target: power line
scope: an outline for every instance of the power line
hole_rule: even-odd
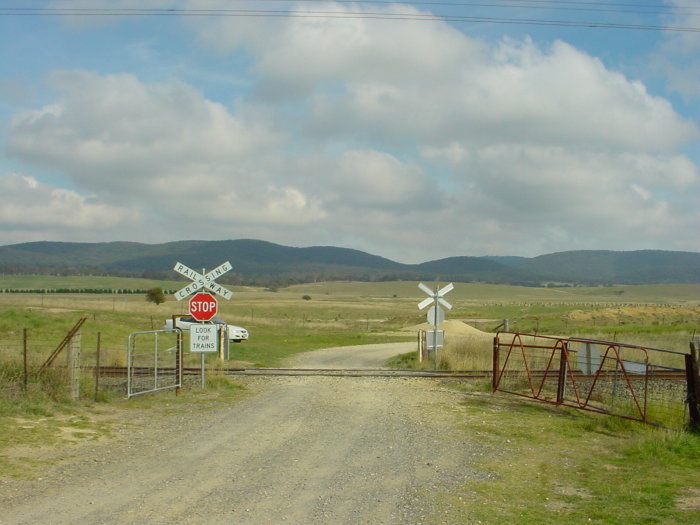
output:
[[[585,2],[557,0],[504,0],[453,2],[448,1],[412,0],[401,1],[397,0],[334,0],[335,3],[344,4],[372,4],[426,6],[455,7],[489,7],[503,9],[534,9],[564,11],[581,11],[603,13],[645,14],[700,14],[700,6],[675,6],[664,4],[658,5],[642,4],[595,2]],[[234,3],[238,2],[261,3],[279,3],[285,0],[230,0]],[[315,2],[328,3],[328,0],[303,0],[302,4]]]
[[[700,33],[700,27],[634,23],[569,20],[554,20],[535,18],[520,18],[440,14],[356,11],[318,11],[294,9],[194,9],[166,8],[58,8],[42,7],[36,8],[10,7],[0,9],[0,16],[107,17],[142,17],[146,16],[173,17],[254,17],[287,18],[363,19],[405,21],[445,21],[455,23],[478,23],[551,26],[581,28],[622,29]],[[394,2],[386,0],[361,0],[353,2],[341,0],[350,3],[439,6],[444,7],[495,7],[493,3],[413,2]],[[591,2],[553,2],[549,0],[520,0],[524,3],[580,5],[611,5],[633,7],[640,7],[645,4],[606,4]],[[522,9],[521,4],[513,5],[514,0],[507,0],[509,4],[498,4],[502,7]],[[680,7],[682,9],[697,9],[700,14],[700,8]],[[572,9],[565,6],[557,9]],[[630,14],[641,14],[631,10]],[[601,9],[594,9],[596,13]]]

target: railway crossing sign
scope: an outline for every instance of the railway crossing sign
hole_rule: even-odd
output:
[[[436,327],[445,320],[445,311],[439,306],[441,305],[449,310],[452,309],[452,305],[442,297],[454,289],[454,285],[451,283],[440,289],[437,288],[433,291],[422,283],[419,283],[418,287],[429,296],[418,304],[418,308],[421,310],[430,305],[433,305],[428,312],[427,319],[429,323]]]
[[[233,292],[216,283],[215,279],[221,276],[232,269],[231,263],[227,261],[213,270],[207,273],[200,273],[195,271],[181,263],[176,263],[173,269],[177,272],[193,281],[192,283],[174,293],[175,298],[179,301],[196,292],[205,288],[219,295],[225,299],[229,300],[233,297]]]
[[[218,310],[218,304],[215,298],[210,294],[206,292],[198,292],[189,299],[189,311],[192,317],[198,321],[209,321],[215,316]]]
[[[428,312],[427,317],[428,322],[433,325],[433,329],[427,332],[426,345],[429,350],[433,350],[435,355],[435,366],[438,367],[438,348],[444,347],[444,331],[436,329],[445,319],[445,312],[441,306],[443,306],[449,310],[453,306],[442,297],[455,288],[451,283],[440,289],[437,286],[435,292],[420,282],[418,287],[429,296],[418,304],[419,309],[421,310],[430,305],[432,305]]]

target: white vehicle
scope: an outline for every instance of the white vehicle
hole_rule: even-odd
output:
[[[227,326],[228,336],[228,340],[238,343],[249,338],[248,331],[244,328],[229,324]],[[186,331],[190,330],[191,325],[201,323],[190,316],[185,317],[179,317],[176,321],[176,328]],[[173,328],[173,319],[166,319],[163,329],[168,330]],[[221,318],[214,317],[207,323],[220,324],[227,324]]]

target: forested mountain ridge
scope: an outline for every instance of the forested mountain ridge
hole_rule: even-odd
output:
[[[589,250],[561,252],[534,257],[500,256],[477,257],[457,256],[415,264],[405,264],[357,250],[330,246],[290,247],[259,240],[241,239],[216,241],[180,241],[158,244],[127,242],[82,243],[44,241],[0,246],[0,269],[5,273],[43,273],[98,274],[180,278],[172,269],[176,262],[181,262],[194,269],[213,268],[225,261],[230,261],[234,270],[221,281],[256,284],[304,282],[330,280],[446,280],[458,282],[482,282],[538,286],[549,283],[598,285],[619,284],[700,283],[700,253],[656,250],[625,251]]]

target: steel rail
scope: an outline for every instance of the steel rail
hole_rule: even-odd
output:
[[[330,368],[247,368],[240,370],[224,371],[228,375],[265,376],[317,376],[350,377],[419,378],[452,378],[469,379],[490,377],[491,371],[461,371],[439,370],[417,370],[395,369],[373,369],[351,368],[344,369]]]
[[[404,378],[409,377],[475,379],[492,377],[492,370],[478,370],[470,371],[390,369],[375,369],[353,368],[342,369],[328,368],[281,368],[245,367],[243,368],[222,368],[210,369],[210,372],[234,376],[324,376],[347,377],[391,377]],[[650,372],[649,376],[656,380],[685,381],[684,371],[666,370]],[[127,367],[103,365],[99,367],[99,375],[103,377],[127,377]],[[558,374],[558,370],[532,370],[533,377],[541,378],[546,377],[554,377]],[[131,372],[136,376],[145,376],[153,374],[153,367],[134,367]],[[198,367],[185,367],[182,373],[186,375],[199,375],[202,370]],[[614,379],[616,372],[607,370],[600,372],[599,379],[608,380]],[[174,367],[163,367],[158,369],[160,375],[174,375],[175,371]],[[525,371],[513,370],[506,370],[502,373],[507,377],[517,376],[525,373]],[[594,374],[589,375],[574,371],[571,375],[576,379],[594,378]],[[85,369],[95,372],[95,367],[85,367]]]
[[[278,368],[248,367],[246,368],[220,368],[210,369],[210,372],[234,376],[325,376],[348,377],[418,377],[451,378],[483,378],[490,377],[492,371],[460,371],[438,370],[407,370],[385,369],[363,369],[359,368],[349,369],[323,368]],[[125,377],[127,373],[127,367],[119,366],[99,366],[99,375],[107,377]],[[147,376],[153,374],[153,367],[132,367],[132,374],[136,376]],[[197,375],[201,373],[201,367],[183,367],[183,375]],[[160,375],[172,375],[176,371],[171,367],[158,368]],[[85,367],[94,371],[95,367]]]

